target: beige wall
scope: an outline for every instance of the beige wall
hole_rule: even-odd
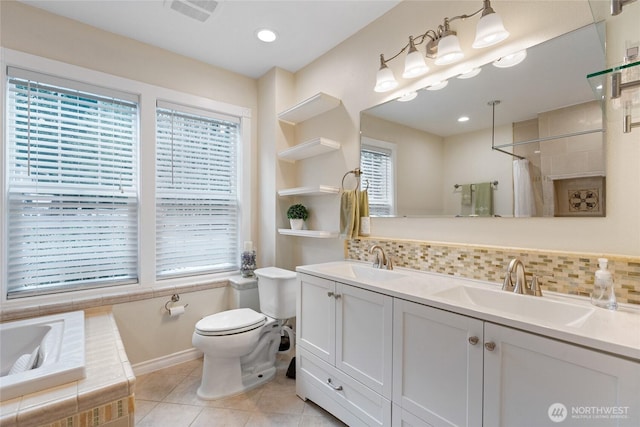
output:
[[[257,117],[258,99],[258,86],[256,80],[215,67],[160,49],[122,37],[10,0],[1,0],[0,5],[0,41],[3,48],[19,51],[102,72],[226,103],[251,109],[253,118]],[[168,296],[115,305],[113,308],[123,340],[132,363],[136,364],[191,349],[191,337],[196,321],[206,315],[229,308],[226,288],[182,294],[181,303],[189,304],[186,315],[176,318],[169,318],[163,309]],[[250,180],[252,190],[256,188],[257,178],[257,160],[254,154],[250,162],[254,166],[245,171],[244,179]],[[253,211],[248,236],[257,236],[257,213]],[[256,153],[257,131],[253,129],[250,153]],[[257,202],[259,192],[252,191],[253,206]],[[152,285],[143,281],[144,286]]]
[[[622,134],[620,112],[612,112],[608,102],[607,165],[607,218],[539,218],[523,219],[455,218],[400,218],[396,219],[374,218],[372,222],[372,236],[402,238],[555,250],[636,255],[640,254],[640,201],[628,194],[639,194],[640,180],[638,130],[628,134]],[[417,82],[401,82],[401,88],[390,94],[377,94],[372,91],[380,53],[390,56],[405,44],[409,34],[418,34],[439,24],[438,20],[469,9],[471,2],[426,2],[404,2],[373,23],[296,74],[296,97],[299,101],[321,90],[341,98],[344,108],[340,122],[347,124],[340,131],[344,136],[342,150],[345,162],[324,162],[324,173],[333,176],[332,184],[337,185],[344,172],[357,166],[359,158],[359,111],[398,96],[408,89],[420,87],[445,75],[455,75],[465,64],[441,68]],[[494,1],[494,6],[501,14],[512,35],[508,42],[495,49],[473,52],[467,47],[464,52],[476,55],[468,58],[471,63],[481,63],[515,48],[531,45],[587,24],[593,19],[587,1]],[[609,19],[608,32],[608,63],[620,62],[626,40],[638,40],[640,2],[627,5],[623,14]],[[295,243],[305,259],[313,259],[314,247],[307,241],[300,240]],[[460,33],[473,33],[474,19],[454,23]],[[400,75],[401,60],[396,60],[391,66],[396,75]],[[313,180],[310,176],[308,181],[301,181],[298,185],[309,185]],[[336,123],[327,116],[325,126]],[[471,42],[462,38],[461,44],[468,47]]]

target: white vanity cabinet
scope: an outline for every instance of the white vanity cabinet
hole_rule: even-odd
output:
[[[479,320],[399,299],[394,299],[394,342],[393,403],[403,410],[398,416],[408,422],[394,422],[394,425],[427,426],[482,426],[483,337],[483,322]],[[423,420],[423,424],[419,424],[417,419],[411,416],[416,416]]]
[[[485,351],[484,356],[484,426],[530,425],[535,426],[553,425],[572,426],[640,426],[640,363],[525,332],[486,322],[484,328]],[[563,422],[560,411],[550,414],[550,406],[561,403],[566,410],[566,418]]]
[[[394,363],[393,382],[394,426],[536,426],[555,425],[559,418],[552,420],[549,411],[553,404],[564,404],[566,418],[561,425],[574,426],[594,425],[603,426],[636,426],[640,417],[640,365],[636,362],[510,328],[396,298],[394,302]],[[628,411],[625,418],[584,418],[586,412],[595,410],[623,412]]]
[[[352,426],[391,425],[392,317],[393,301],[392,297],[334,281],[298,273],[297,329],[297,394],[304,399],[311,399]]]

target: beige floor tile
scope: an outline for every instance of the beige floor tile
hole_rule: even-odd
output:
[[[262,388],[256,388],[245,393],[221,399],[208,401],[208,406],[221,408],[242,410],[255,412],[259,410],[257,405],[263,392]]]
[[[147,415],[142,418],[140,422],[136,422],[136,427],[189,427],[199,414],[203,408],[193,406],[160,402]]]
[[[245,426],[248,427],[298,427],[301,419],[300,415],[285,414],[263,413],[256,412],[252,414]]]
[[[252,414],[251,412],[221,408],[204,408],[195,420],[190,427],[244,427]]]
[[[196,392],[201,380],[202,370],[202,359],[191,361],[149,374],[138,377],[136,387],[136,426],[169,427],[177,427],[188,426],[193,427],[242,426],[255,427],[265,426],[274,427],[305,426],[312,427],[332,426],[345,427],[343,423],[310,401],[304,402],[295,394],[295,381],[285,376],[293,352],[278,354],[276,377],[268,383],[242,394],[212,401],[198,399]]]
[[[304,408],[305,402],[293,393],[270,393],[264,392],[258,401],[257,405],[257,409],[262,412],[269,413],[292,414],[301,415]]]
[[[157,406],[158,402],[150,401],[143,400],[136,398],[135,405],[135,414],[134,412],[136,424],[154,408]]]
[[[208,401],[198,398],[197,394],[197,390],[201,383],[201,379],[196,377],[187,376],[167,395],[163,401],[171,403],[187,404],[195,406],[208,406]]]
[[[169,395],[170,393],[184,378],[183,376],[175,375],[166,375],[157,372],[149,374],[139,377],[139,378],[136,384],[136,397],[143,400],[157,401],[161,401]]]

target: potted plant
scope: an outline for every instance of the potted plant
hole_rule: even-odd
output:
[[[287,211],[287,217],[290,221],[291,229],[294,230],[302,230],[304,222],[309,216],[307,208],[301,204],[294,204],[289,207]]]

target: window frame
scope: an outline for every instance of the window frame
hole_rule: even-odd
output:
[[[390,207],[390,212],[386,216],[396,216],[397,214],[397,145],[394,143],[363,136],[361,143],[361,150],[369,148],[369,151],[376,151],[377,148],[380,151],[386,151],[390,152],[391,164],[392,170],[389,185],[391,194]],[[365,175],[364,179],[366,180],[366,170],[363,168],[363,175]],[[362,156],[361,158],[361,165],[362,163]]]
[[[70,294],[73,299],[116,295],[133,290],[152,289],[158,287],[207,283],[228,277],[229,273],[206,274],[195,276],[157,280],[155,272],[155,107],[157,99],[238,117],[241,121],[237,171],[240,217],[237,248],[244,241],[253,239],[254,208],[251,193],[251,183],[256,179],[252,165],[254,141],[252,129],[252,113],[250,108],[219,101],[118,76],[6,48],[0,48],[0,98],[0,113],[4,119],[7,113],[7,65],[62,77],[66,79],[135,94],[139,97],[139,131],[138,172],[139,198],[138,217],[143,218],[138,227],[138,284],[122,285],[19,298],[7,299],[6,271],[7,255],[7,221],[5,208],[8,200],[6,167],[0,177],[2,188],[2,210],[0,229],[0,260],[2,267],[0,302],[3,308],[9,308],[70,301]],[[0,143],[0,161],[5,164],[8,147],[6,141],[6,126],[2,125]]]

